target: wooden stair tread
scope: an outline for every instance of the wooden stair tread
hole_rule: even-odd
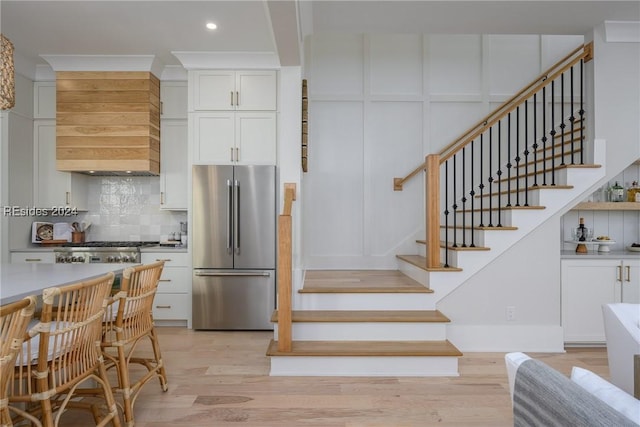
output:
[[[450,322],[450,319],[437,310],[358,310],[354,311],[350,310],[292,310],[292,322],[408,322],[441,323]],[[271,317],[271,322],[278,323],[277,312],[275,309]]]
[[[537,186],[530,186],[526,188],[522,188],[518,190],[514,189],[510,191],[506,191],[504,190],[499,192],[495,191],[490,193],[488,191],[481,195],[477,195],[473,197],[479,198],[484,197],[491,197],[505,195],[510,193],[513,194],[519,192],[539,190],[543,189],[556,190],[572,189],[575,187],[571,185],[560,185],[558,184],[554,185],[548,184],[544,185],[539,183]]]
[[[303,288],[297,291],[300,293],[432,293],[433,291],[427,288],[418,282],[397,270],[307,270],[305,276]]]
[[[410,263],[411,264],[426,271],[431,271],[435,272],[436,271],[453,272],[462,271],[462,269],[457,267],[446,267],[441,263],[441,267],[431,268],[426,268],[426,257],[418,255],[396,255],[396,257]]]
[[[543,210],[547,208],[544,206],[535,205],[523,206],[524,205],[517,206],[511,205],[513,206],[501,206],[500,208],[496,207],[488,208],[476,209],[470,210],[472,209],[464,209],[466,210],[460,209],[455,211],[456,214],[470,213],[491,212],[513,210]]]
[[[272,339],[266,352],[266,356],[384,356],[430,356],[441,357],[445,356],[458,357],[463,355],[454,345],[447,340],[441,341],[296,341],[292,341],[292,352],[278,352],[278,342]]]
[[[491,249],[489,247],[473,246],[474,247],[468,246],[463,247],[461,246],[452,246],[452,243],[445,243],[444,241],[440,241],[440,248],[447,248],[454,251],[487,251]],[[422,245],[426,245],[426,240],[419,239],[415,242]]]
[[[488,231],[492,230],[497,231],[513,231],[518,229],[518,227],[512,226],[497,226],[468,226],[464,227],[460,226],[452,227],[454,226],[449,226],[450,229],[469,230],[473,229],[476,230],[481,230]],[[440,228],[448,228],[443,225],[441,225]]]

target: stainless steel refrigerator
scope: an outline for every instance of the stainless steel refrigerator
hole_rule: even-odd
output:
[[[245,330],[273,329],[270,318],[275,307],[276,223],[276,166],[251,165],[243,166],[221,165],[193,165],[193,232],[190,240],[193,250],[193,328],[224,330],[232,329]]]

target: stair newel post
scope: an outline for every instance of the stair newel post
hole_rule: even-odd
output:
[[[427,251],[426,256],[427,264],[427,268],[435,268],[440,267],[440,156],[437,154],[431,154],[425,157],[425,203],[426,235]]]
[[[291,215],[292,203],[296,198],[296,185],[288,182],[285,186],[284,206],[283,212],[278,219],[278,302],[278,309],[277,313],[278,321],[278,351],[283,352],[291,352],[292,348],[292,248],[292,219]]]

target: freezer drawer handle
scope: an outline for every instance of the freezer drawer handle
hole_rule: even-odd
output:
[[[268,277],[272,274],[269,272],[231,272],[227,273],[223,272],[208,272],[195,270],[195,276],[210,276],[214,277],[243,276],[255,277],[257,276]]]

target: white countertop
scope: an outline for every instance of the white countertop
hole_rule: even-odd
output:
[[[576,253],[575,250],[565,250],[561,251],[561,259],[640,259],[640,252],[626,251],[628,250],[620,251],[598,252],[597,247],[588,246],[588,253]]]
[[[135,265],[131,264],[49,264],[38,263],[34,264],[24,264],[0,264],[0,304],[4,304],[18,300],[29,295],[39,295],[45,288],[64,285],[99,276],[111,271],[117,274],[121,272],[127,267]]]

